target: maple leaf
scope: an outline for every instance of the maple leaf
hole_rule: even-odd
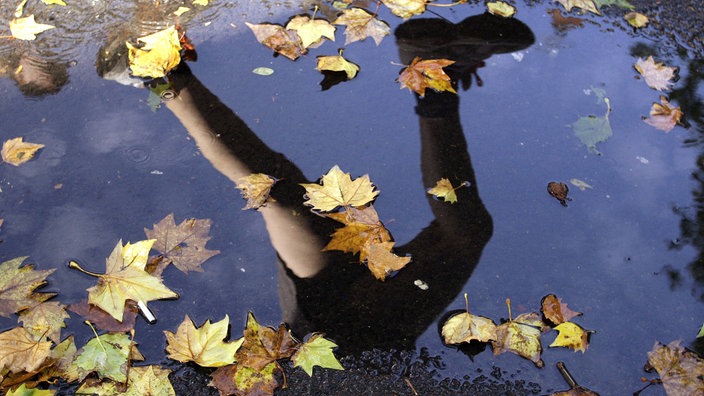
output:
[[[332,56],[318,56],[316,69],[320,71],[327,71],[342,72],[346,73],[347,79],[349,80],[355,77],[360,68],[357,64],[349,61],[342,56],[342,50],[340,50],[340,55]]]
[[[44,144],[39,144],[24,142],[22,137],[18,137],[4,141],[0,154],[4,162],[17,166],[26,162],[32,159],[38,150],[44,147]]]
[[[580,8],[580,9],[591,12],[598,15],[601,15],[596,6],[593,0],[556,0],[563,5],[565,9],[569,12],[574,7]]]
[[[106,333],[89,340],[86,344],[78,353],[74,361],[74,365],[78,367],[79,379],[82,380],[91,373],[94,372],[98,374],[100,378],[109,378],[117,382],[125,382],[127,379],[128,363],[132,342],[128,335],[124,333]]]
[[[130,368],[128,380],[128,387],[123,394],[126,396],[175,396],[176,394],[168,377],[172,370],[162,368],[156,365],[150,365]]]
[[[457,202],[457,197],[455,191],[460,188],[464,186],[468,186],[470,182],[462,182],[458,187],[453,187],[449,179],[441,178],[434,187],[427,190],[427,193],[434,196],[438,198],[443,198],[444,201],[448,202],[453,203]]]
[[[385,35],[390,35],[390,26],[386,23],[376,18],[376,16],[361,8],[354,7],[345,10],[333,23],[333,24],[346,26],[345,33],[346,38],[345,45],[371,37],[378,47]]]
[[[303,54],[307,53],[307,49],[302,44],[301,39],[297,33],[286,29],[282,25],[268,24],[253,24],[245,22],[246,24],[253,32],[257,41],[278,53],[292,60],[296,59]]]
[[[497,327],[497,339],[492,344],[494,355],[498,355],[505,352],[511,352],[530,360],[538,367],[543,367],[544,364],[540,356],[542,351],[542,346],[540,340],[540,334],[545,326],[541,319],[539,314],[533,312],[521,314],[514,319],[511,317],[510,300],[507,298],[507,305],[509,309],[509,321],[502,324]]]
[[[298,15],[290,20],[285,27],[286,29],[295,31],[301,39],[301,43],[304,48],[307,48],[315,44],[319,44],[326,38],[332,41],[336,41],[334,35],[336,28],[326,20],[320,19],[312,19],[306,15]]]
[[[52,343],[48,341],[35,340],[35,336],[22,327],[16,327],[0,333],[0,372],[6,369],[13,373],[22,371],[33,372],[39,368],[51,354],[50,350]]]
[[[345,224],[342,228],[336,229],[330,241],[323,250],[338,250],[355,254],[360,252],[366,245],[370,243],[391,241],[391,235],[383,224],[379,219],[376,211],[372,205],[360,209],[354,208],[344,212],[330,214],[327,216]]]
[[[261,370],[269,364],[276,361],[278,359],[290,357],[295,350],[296,342],[291,336],[285,325],[281,324],[278,329],[266,326],[261,326],[256,320],[252,312],[248,312],[246,327],[244,331],[244,342],[241,347],[237,352],[236,357],[238,364],[249,367],[255,370]]]
[[[276,362],[271,362],[263,368],[259,370],[239,364],[235,364],[221,367],[211,374],[212,379],[209,385],[217,388],[221,395],[254,396],[258,396],[273,395],[276,388],[278,388],[279,384],[275,376],[281,369]]]
[[[382,0],[382,3],[388,7],[394,15],[396,15],[405,19],[412,17],[414,15],[422,14],[426,9],[426,0]]]
[[[55,269],[35,271],[33,265],[21,265],[27,257],[19,257],[17,258],[0,263],[0,316],[9,318],[13,314],[22,310],[33,306],[54,296],[54,293],[33,293],[34,289],[38,288],[46,283],[46,277],[55,271]]]
[[[69,382],[79,381],[80,376],[78,372],[78,367],[73,364],[77,351],[73,335],[71,335],[53,348],[49,359],[53,364],[42,371],[38,380],[41,381],[48,381],[52,378],[61,378]]]
[[[313,371],[313,367],[316,366],[338,370],[345,370],[333,353],[333,349],[337,347],[336,343],[324,338],[322,334],[313,334],[309,339],[299,346],[296,352],[291,358],[295,367],[301,367],[308,375],[312,377]]]
[[[229,321],[229,316],[225,315],[224,319],[218,322],[212,323],[208,320],[198,329],[187,314],[176,332],[164,331],[167,339],[167,345],[166,350],[169,358],[182,362],[192,361],[203,367],[220,367],[233,363],[235,359],[235,354],[242,344],[244,339],[228,342],[223,341],[227,336]]]
[[[98,274],[83,270],[75,261],[70,261],[70,267],[99,278],[97,285],[89,288],[89,303],[97,306],[105,311],[118,321],[122,321],[126,300],[141,301],[145,303],[155,300],[169,298],[178,298],[178,294],[165,287],[160,278],[151,275],[144,270],[146,263],[144,257],[149,251],[155,240],[151,240],[138,242],[141,252],[135,252],[129,243],[124,248],[120,240],[106,261],[106,274]],[[123,249],[127,254],[123,254]]]
[[[26,17],[12,19],[9,23],[11,34],[16,39],[32,41],[36,39],[36,35],[47,30],[55,28],[55,26],[46,24],[37,23],[35,20],[34,15],[30,15]]]
[[[502,17],[507,18],[511,17],[516,14],[516,8],[509,4],[502,1],[495,1],[486,3],[487,9],[490,14],[495,15]]]
[[[661,104],[653,103],[650,112],[649,118],[644,119],[645,123],[665,132],[670,132],[680,120],[683,114],[680,107],[671,106],[669,102],[665,96],[660,96]]]
[[[558,325],[571,319],[576,316],[582,315],[582,313],[573,311],[567,307],[567,304],[563,303],[562,300],[553,294],[547,294],[541,301],[541,309],[545,318],[555,325]]]
[[[310,206],[314,209],[326,212],[331,211],[340,206],[349,207],[355,207],[362,206],[372,201],[379,192],[371,182],[367,174],[352,180],[349,173],[344,173],[336,164],[331,170],[322,177],[321,184],[311,183],[305,183],[301,184],[306,190],[306,201],[303,203]]]
[[[401,83],[401,89],[406,88],[417,93],[423,98],[426,88],[431,88],[437,91],[446,91],[456,93],[452,86],[450,77],[441,68],[454,64],[455,61],[444,59],[439,59],[421,60],[420,56],[413,59],[410,65],[403,69],[398,77],[397,81]]]
[[[632,11],[624,15],[624,19],[632,26],[635,28],[639,28],[644,27],[650,22],[647,16],[637,12]]]
[[[377,279],[383,281],[391,273],[399,270],[405,267],[411,260],[411,256],[399,257],[391,251],[395,242],[377,242],[373,243],[367,242],[360,252],[360,261],[366,262],[368,268]]]
[[[658,373],[665,389],[667,395],[699,395],[704,394],[704,383],[701,379],[704,375],[704,361],[695,354],[682,348],[679,340],[675,340],[666,345],[656,342],[653,348],[648,354],[648,362]]]
[[[669,67],[659,62],[655,62],[652,56],[650,56],[646,59],[638,58],[637,62],[635,63],[634,68],[644,77],[645,81],[650,87],[660,91],[669,90],[673,84],[672,79],[676,78],[677,71],[677,67]]]
[[[172,263],[181,271],[185,273],[189,271],[202,272],[201,264],[215,255],[219,254],[220,250],[211,250],[204,247],[210,239],[209,233],[212,222],[210,219],[185,219],[176,227],[173,212],[153,226],[153,230],[145,229],[146,238],[155,239],[154,249],[162,254],[163,258],[153,273],[157,275],[161,273],[165,267]]]
[[[21,312],[17,321],[23,323],[23,327],[37,338],[44,336],[58,344],[60,341],[60,336],[61,328],[66,327],[64,320],[69,318],[64,305],[56,301],[51,301],[47,302],[43,302]]]
[[[265,205],[269,199],[270,190],[277,180],[269,175],[258,173],[238,179],[236,187],[241,191],[243,198],[247,200],[247,203],[243,210],[250,209],[257,209]]]
[[[139,311],[136,301],[126,300],[125,308],[121,322],[112,317],[109,313],[93,305],[89,304],[87,300],[83,300],[78,303],[69,305],[68,309],[73,312],[79,315],[84,319],[89,321],[98,329],[113,332],[123,332],[128,331],[134,328],[137,315]]]
[[[441,333],[445,344],[453,344],[468,343],[474,340],[481,342],[488,342],[497,339],[497,327],[492,319],[485,317],[471,314],[468,309],[467,292],[464,296],[466,304],[466,311],[452,316],[443,324]]]
[[[588,338],[590,332],[585,330],[580,326],[572,322],[566,321],[565,322],[558,324],[554,329],[559,332],[555,340],[549,347],[568,347],[575,350],[585,352],[588,346]]]
[[[158,32],[136,39],[136,45],[127,40],[129,64],[132,75],[140,77],[160,78],[164,76],[181,62],[181,55],[180,57],[181,46],[178,31],[172,26]]]

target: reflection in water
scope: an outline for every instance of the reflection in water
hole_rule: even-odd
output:
[[[259,210],[265,221],[271,242],[279,257],[279,295],[285,321],[298,336],[319,330],[336,341],[347,354],[375,348],[413,349],[416,339],[453,301],[471,275],[492,232],[492,221],[479,196],[465,137],[459,118],[459,98],[456,94],[430,92],[424,97],[418,97],[415,111],[419,118],[421,146],[421,165],[424,185],[431,188],[439,178],[448,178],[454,186],[469,180],[469,187],[457,190],[458,202],[453,205],[427,197],[435,219],[407,244],[396,249],[399,254],[410,253],[414,260],[394,277],[384,282],[375,281],[365,268],[350,264],[354,260],[348,255],[337,252],[321,252],[336,225],[334,221],[314,215],[302,204],[304,191],[300,184],[308,181],[299,169],[283,155],[272,150],[231,110],[193,76],[187,66],[182,64],[170,77],[172,86],[179,96],[165,104],[181,122],[214,167],[233,182],[252,173],[265,173],[280,180],[270,192],[275,201]],[[402,24],[396,32],[402,62],[407,63],[416,56],[424,58],[449,58],[457,61],[447,72],[453,79],[469,89],[473,79],[478,86],[482,84],[476,72],[492,54],[516,51],[532,44],[534,38],[529,28],[520,21],[483,14],[471,17],[455,25],[438,19],[417,19]],[[422,290],[413,284],[420,279],[429,285],[429,290]]]

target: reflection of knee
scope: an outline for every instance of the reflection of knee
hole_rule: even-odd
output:
[[[451,115],[457,114],[459,109],[459,98],[456,94],[444,92],[437,92],[430,90],[426,90],[426,94],[424,97],[416,96],[417,100],[417,105],[415,108],[416,114],[422,117],[431,118],[444,118]]]

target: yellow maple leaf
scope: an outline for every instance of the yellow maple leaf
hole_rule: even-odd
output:
[[[496,1],[492,2],[488,2],[486,5],[489,13],[506,18],[511,17],[516,14],[516,8],[509,4],[502,1]]]
[[[643,76],[645,81],[650,87],[660,91],[669,90],[673,84],[672,80],[676,77],[677,69],[676,67],[669,67],[659,62],[655,62],[652,56],[650,56],[646,59],[638,58],[637,62],[635,63],[634,68]]]
[[[180,63],[181,59],[180,53],[181,47],[179,35],[174,26],[157,32],[137,39],[138,45],[134,45],[127,40],[126,44],[128,48],[129,65],[133,76],[157,78],[163,77]]]
[[[588,338],[589,332],[585,330],[580,326],[572,322],[567,321],[557,325],[554,329],[558,331],[558,335],[550,347],[568,347],[577,351],[585,352],[588,346]]]
[[[445,178],[441,178],[434,187],[427,190],[427,193],[436,197],[441,198],[447,202],[453,203],[457,202],[457,197],[455,192],[458,188],[469,185],[469,182],[465,182],[461,183],[458,187],[453,187],[450,181]]]
[[[257,173],[238,179],[236,187],[241,191],[243,198],[247,200],[247,203],[243,210],[250,209],[257,209],[265,205],[269,199],[270,190],[277,180],[265,174]]]
[[[640,28],[645,26],[650,22],[646,15],[633,11],[631,11],[624,16],[624,19],[632,26],[636,28]]]
[[[333,24],[346,26],[345,33],[346,38],[345,45],[371,37],[375,42],[378,47],[383,37],[390,34],[390,26],[386,23],[376,18],[376,16],[361,8],[354,7],[345,10],[333,23]]]
[[[157,395],[164,396],[175,396],[176,394],[172,386],[168,377],[172,370],[162,368],[157,365],[149,365],[147,366],[136,366],[130,368],[128,380],[128,387],[124,392],[123,396],[139,396],[146,395],[153,396]]]
[[[426,9],[426,0],[382,0],[382,3],[388,7],[394,15],[404,18],[409,18],[415,15],[422,14]]]
[[[402,257],[398,256],[391,251],[395,242],[377,242],[371,243],[367,242],[360,252],[360,260],[366,262],[368,268],[377,279],[383,281],[391,273],[399,270],[405,267],[411,260],[411,256],[406,256]]]
[[[178,294],[170,290],[163,284],[161,279],[148,273],[144,269],[146,265],[146,257],[156,239],[138,242],[134,246],[128,243],[124,248],[120,240],[106,261],[106,274],[92,273],[81,268],[79,264],[74,261],[69,262],[70,267],[81,271],[89,275],[99,277],[98,284],[88,289],[89,295],[89,303],[97,306],[109,314],[118,321],[122,322],[126,300],[140,301],[144,303],[155,300],[170,298],[178,298]]]
[[[444,59],[438,59],[422,60],[417,56],[400,74],[396,81],[401,82],[401,89],[407,88],[417,93],[422,97],[425,93],[426,88],[431,88],[437,91],[446,91],[456,93],[452,86],[450,77],[444,72],[443,67],[451,65],[455,63],[455,61]]]
[[[36,40],[36,34],[42,33],[47,30],[55,28],[55,26],[46,24],[37,23],[35,20],[34,15],[30,15],[26,17],[12,19],[9,23],[11,34],[14,38],[22,40]]]
[[[16,327],[7,331],[0,333],[0,371],[6,369],[11,372],[16,373],[21,371],[32,372],[39,368],[50,355],[51,341],[46,341],[36,340],[34,336],[22,327]]]
[[[310,183],[304,183],[300,184],[306,189],[306,201],[303,203],[310,206],[314,209],[326,212],[331,211],[341,206],[346,207],[357,207],[362,206],[370,202],[377,196],[379,192],[371,182],[367,174],[352,180],[349,173],[344,173],[336,164],[331,170],[322,177],[322,184]]]
[[[19,137],[11,139],[4,142],[0,154],[4,162],[17,166],[26,162],[33,158],[36,152],[45,146],[43,144],[39,144],[24,142],[22,137]]]
[[[326,20],[320,19],[312,19],[306,15],[298,15],[290,20],[285,27],[288,30],[296,31],[301,40],[302,46],[307,48],[314,44],[319,44],[326,38],[332,41],[336,41],[334,35],[336,28]]]
[[[569,12],[574,7],[580,8],[580,9],[591,12],[598,15],[601,15],[596,6],[593,0],[556,0],[563,5],[565,9]]]
[[[452,316],[443,324],[441,333],[446,344],[453,344],[468,343],[474,340],[481,342],[488,342],[497,339],[497,325],[489,318],[471,314],[468,309],[467,293],[464,294],[467,309],[463,312]]]
[[[244,337],[230,342],[223,341],[227,337],[229,322],[228,314],[220,321],[213,323],[208,320],[198,329],[187,314],[176,332],[164,331],[167,341],[166,351],[169,358],[182,362],[192,361],[203,367],[221,367],[233,363],[235,359],[235,354],[244,341]]]
[[[318,56],[317,59],[318,60],[317,64],[316,69],[320,71],[338,71],[345,72],[348,80],[349,80],[355,77],[360,68],[357,64],[351,62],[346,59],[341,54],[334,56]]]
[[[327,216],[345,224],[345,226],[336,230],[332,236],[331,241],[327,244],[323,250],[338,250],[355,254],[360,252],[366,244],[370,243],[391,241],[391,235],[383,224],[379,219],[376,211],[372,205],[360,209],[352,208],[344,212],[330,214]]]

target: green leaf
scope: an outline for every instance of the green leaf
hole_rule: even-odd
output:
[[[335,356],[332,351],[337,345],[331,341],[323,338],[322,334],[313,334],[308,341],[300,345],[299,350],[291,357],[295,367],[302,367],[305,372],[312,377],[313,366],[318,366],[323,368],[327,368],[339,370],[345,370]]]
[[[704,337],[704,324],[703,324],[697,335],[697,338]]]
[[[55,394],[55,390],[43,390],[31,388],[31,389],[26,388],[24,383],[14,390],[15,391],[9,390],[5,396],[51,396]]]
[[[92,339],[84,346],[74,362],[79,369],[81,380],[92,372],[96,372],[101,378],[106,377],[122,383],[127,380],[128,358],[131,345],[131,341],[127,334],[123,333],[106,333]]]
[[[615,6],[626,9],[631,10],[633,10],[635,7],[626,0],[593,0],[595,4],[599,9],[603,7],[604,6]]]

